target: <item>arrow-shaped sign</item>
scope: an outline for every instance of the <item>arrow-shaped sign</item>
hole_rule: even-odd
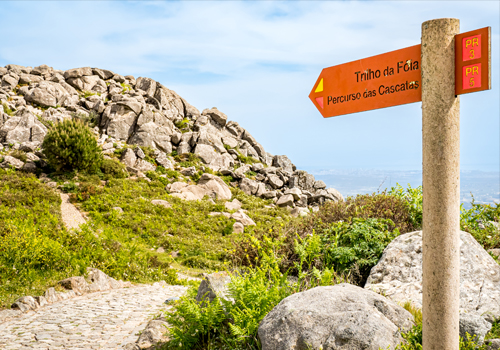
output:
[[[420,45],[410,47],[323,69],[312,90],[309,97],[324,117],[330,117],[404,104],[421,101],[421,79],[420,60],[421,52]]]

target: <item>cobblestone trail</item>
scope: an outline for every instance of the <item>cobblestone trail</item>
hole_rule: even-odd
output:
[[[137,341],[139,332],[145,328],[149,320],[162,309],[168,307],[163,302],[170,297],[178,297],[185,293],[187,287],[181,286],[171,286],[155,282],[153,285],[143,285],[88,294],[70,299],[57,302],[39,309],[35,312],[31,311],[9,321],[0,324],[0,349],[9,350],[42,349],[46,350],[67,349],[121,349],[125,344]]]

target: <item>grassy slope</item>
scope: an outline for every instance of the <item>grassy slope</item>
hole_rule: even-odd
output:
[[[168,195],[164,182],[126,179],[111,179],[104,187],[97,176],[79,176],[80,187],[67,186],[72,192],[73,200],[91,219],[78,234],[67,232],[61,220],[59,194],[42,183],[34,176],[12,171],[0,171],[0,307],[8,307],[17,297],[25,295],[40,295],[47,287],[54,286],[57,281],[73,275],[83,275],[88,266],[97,267],[115,278],[137,282],[149,282],[162,279],[174,281],[171,267],[190,273],[223,269],[234,241],[238,241],[241,236],[233,234],[231,228],[234,221],[223,216],[209,216],[210,212],[224,212],[223,202],[212,203],[208,200],[187,202]],[[233,197],[238,198],[248,213],[257,223],[256,229],[263,229],[278,222],[287,221],[289,217],[286,210],[277,208],[265,208],[268,202],[245,194],[233,188]],[[172,204],[172,209],[151,204],[151,199],[165,199]],[[170,251],[179,251],[179,256],[175,259],[170,256]],[[156,249],[161,246],[165,249],[165,253],[157,253]],[[120,207],[125,211],[119,214],[113,207]]]

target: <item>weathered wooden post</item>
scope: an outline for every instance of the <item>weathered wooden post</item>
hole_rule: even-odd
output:
[[[460,268],[460,109],[459,97],[455,96],[455,35],[459,33],[459,19],[446,18],[427,21],[422,24],[421,52],[422,72],[423,197],[423,350],[459,350],[459,310]]]

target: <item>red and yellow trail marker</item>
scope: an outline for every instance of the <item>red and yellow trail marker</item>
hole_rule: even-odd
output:
[[[491,27],[486,27],[476,30],[459,34],[455,36],[455,94],[457,95],[491,89]]]
[[[411,47],[335,66],[323,69],[312,90],[309,97],[324,117],[330,117],[421,101],[420,44]]]

